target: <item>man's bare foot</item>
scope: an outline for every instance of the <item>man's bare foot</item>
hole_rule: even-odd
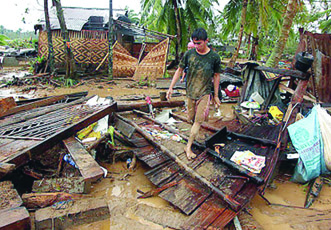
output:
[[[192,149],[190,148],[185,147],[184,150],[186,153],[188,159],[191,160],[189,159],[194,159],[196,156],[196,154],[192,152],[194,151],[190,150]]]

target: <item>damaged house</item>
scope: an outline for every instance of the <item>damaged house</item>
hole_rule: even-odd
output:
[[[172,36],[142,28],[130,23],[130,19],[124,15],[120,15],[117,20],[114,20],[114,41],[116,41],[113,47],[113,76],[118,77],[134,77],[136,79],[146,78],[153,79],[164,76],[170,40]],[[64,15],[66,24],[69,34],[70,42],[69,46],[73,53],[76,66],[90,67],[92,70],[102,68],[106,69],[108,61],[108,29],[109,9],[68,7],[63,7]],[[60,26],[56,14],[56,10],[53,6],[50,11],[50,20],[55,59],[56,66],[62,66],[65,60],[65,55]],[[43,19],[40,24],[34,25],[39,32],[39,41],[38,56],[48,57],[48,50],[47,33]],[[143,39],[149,37],[156,42],[135,42],[138,37]]]

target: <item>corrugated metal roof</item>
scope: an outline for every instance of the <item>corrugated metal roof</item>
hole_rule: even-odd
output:
[[[104,21],[104,26],[109,20],[109,11],[108,9],[100,8],[88,8],[68,7],[61,7],[63,8],[64,16],[66,24],[68,30],[80,31],[91,16],[99,16],[103,17]],[[49,12],[50,18],[51,29],[60,29],[60,27],[58,19],[56,13],[56,8],[52,6]],[[40,24],[45,24],[45,20],[44,17],[40,20]]]

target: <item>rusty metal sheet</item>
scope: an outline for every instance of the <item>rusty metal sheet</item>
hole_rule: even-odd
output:
[[[301,37],[299,45],[296,53],[304,51],[309,51],[311,50],[314,57],[313,67],[316,80],[316,86],[318,94],[320,100],[327,103],[331,102],[331,94],[329,93],[331,89],[331,81],[329,80],[331,73],[331,57],[330,59],[331,53],[331,34],[324,34],[312,33],[308,31],[300,31]],[[314,89],[312,79],[310,79],[308,88],[311,92],[315,92],[312,90]]]
[[[144,162],[150,167],[152,168],[163,163],[164,162],[169,160],[169,157],[165,155],[162,151],[157,150],[151,146],[147,146],[142,148],[134,150],[134,152],[139,159]]]
[[[160,193],[159,196],[164,199],[171,203],[182,211],[187,215],[189,215],[195,210],[208,198],[211,193],[210,189],[203,185],[199,183],[190,177],[185,177],[181,179],[177,185],[166,190]]]
[[[217,197],[217,195],[213,194],[204,202],[203,202],[201,206],[195,211],[193,213],[188,219],[181,227],[181,229],[189,230],[200,229],[207,229],[208,226],[213,222],[225,211],[226,207],[222,200]]]
[[[181,170],[180,168],[175,162],[171,161],[172,162],[166,162],[147,172],[145,174],[151,182],[157,186],[161,186],[169,182],[175,178]]]

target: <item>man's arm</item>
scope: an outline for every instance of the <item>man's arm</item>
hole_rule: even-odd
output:
[[[176,71],[174,75],[168,90],[166,96],[166,97],[169,101],[171,99],[172,91],[173,93],[173,88],[178,80],[182,74],[183,72],[183,68],[181,68],[179,67]]]
[[[215,73],[213,78],[214,82],[214,98],[215,106],[218,107],[222,104],[221,103],[218,94],[219,96],[219,91],[220,77],[220,73]]]

